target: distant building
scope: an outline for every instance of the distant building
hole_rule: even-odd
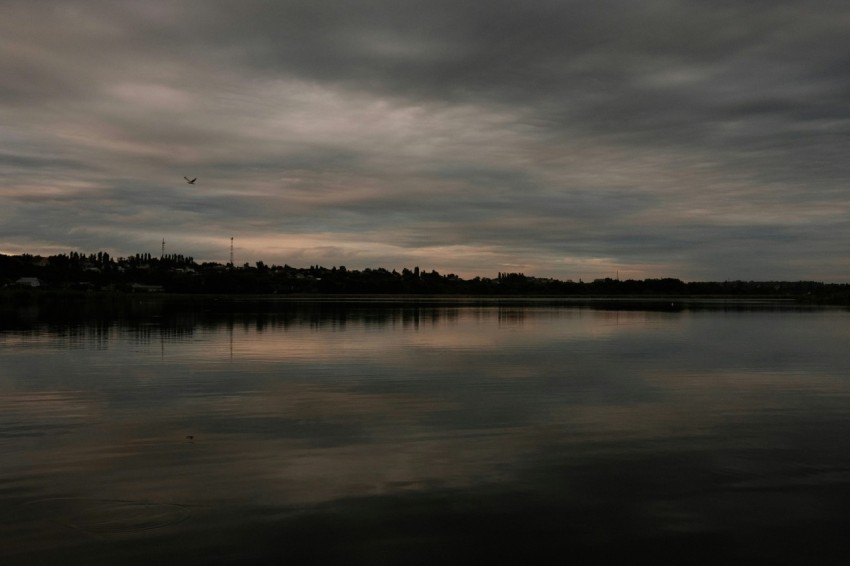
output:
[[[35,277],[20,277],[16,282],[17,285],[28,287],[40,287],[41,283],[39,279]]]
[[[156,293],[165,291],[163,285],[152,285],[146,284],[134,283],[130,286],[132,292],[151,293]]]

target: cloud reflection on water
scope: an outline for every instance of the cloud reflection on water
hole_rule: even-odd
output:
[[[796,492],[845,484],[849,468],[847,432],[848,364],[841,347],[846,314],[837,312],[725,314],[721,312],[619,313],[569,309],[525,309],[506,324],[497,309],[459,310],[449,317],[421,316],[417,327],[351,315],[328,326],[308,317],[275,324],[248,318],[191,325],[183,332],[146,327],[143,341],[132,327],[119,326],[88,348],[56,348],[57,334],[28,335],[24,348],[15,332],[3,334],[0,402],[6,409],[2,436],[11,458],[2,468],[4,481],[26,488],[5,494],[6,503],[58,498],[186,505],[194,508],[192,521],[173,529],[194,530],[227,508],[252,515],[266,511],[291,524],[279,513],[334,515],[329,505],[353,511],[375,505],[387,514],[391,501],[413,502],[450,493],[462,504],[439,512],[477,515],[466,499],[486,494],[482,506],[511,495],[522,512],[560,509],[575,536],[606,537],[593,523],[632,518],[611,531],[632,537],[672,535],[677,532],[724,532],[728,512],[750,518],[731,523],[746,532],[748,519],[760,526],[787,523],[747,509],[751,503],[806,505],[807,517],[830,522],[833,511],[811,509],[823,503],[821,493],[808,491],[798,502],[790,491],[765,499],[753,491],[777,484]],[[589,512],[589,523],[577,526],[573,520]],[[16,436],[12,424],[33,434]]]

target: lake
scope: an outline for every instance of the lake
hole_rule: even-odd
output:
[[[220,300],[182,306],[134,298],[135,303],[119,309],[57,309],[34,305],[5,308],[0,329],[0,554],[1,564],[468,564],[501,561],[517,563],[633,561],[637,558],[711,564],[847,564],[850,553],[844,526],[850,501],[850,314],[847,310],[764,303],[601,302],[478,300]]]

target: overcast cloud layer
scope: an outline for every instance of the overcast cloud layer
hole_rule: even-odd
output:
[[[760,279],[850,281],[850,4],[845,2],[681,0],[507,1],[302,0],[176,1],[0,1],[0,253],[108,252],[115,256],[159,252],[164,237],[167,251],[225,263],[234,236],[236,262],[397,268],[418,266],[468,277],[511,271],[563,279],[677,277],[688,280]],[[196,185],[185,184],[182,176],[199,177]]]

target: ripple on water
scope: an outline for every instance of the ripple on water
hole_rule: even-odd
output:
[[[191,517],[191,510],[183,505],[140,501],[80,498],[51,498],[30,502],[25,505],[39,514],[63,525],[94,535],[115,535],[142,532],[171,526],[181,523]]]

